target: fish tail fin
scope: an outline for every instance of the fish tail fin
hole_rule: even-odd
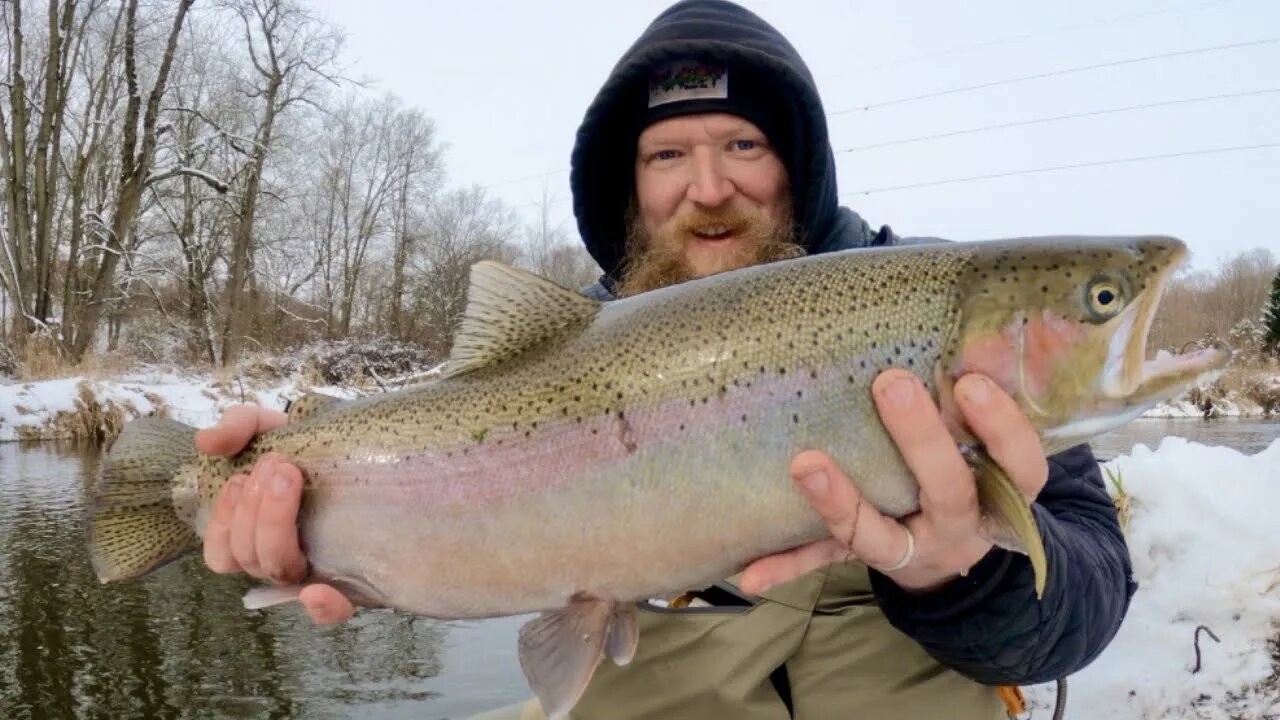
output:
[[[1037,599],[1042,599],[1047,580],[1047,559],[1041,535],[1029,502],[1009,476],[983,449],[975,448],[966,452],[966,457],[974,473],[980,505],[989,517],[990,524],[987,529],[995,543],[1005,548],[1024,553],[1028,556],[1033,569]]]
[[[147,418],[127,423],[108,451],[88,505],[87,529],[91,562],[99,580],[104,583],[143,575],[201,546],[201,537],[177,514],[172,495],[175,476],[181,467],[196,460],[198,456],[194,444],[195,428],[169,419]]]

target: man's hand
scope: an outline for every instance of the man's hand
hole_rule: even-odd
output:
[[[980,533],[980,513],[974,479],[927,391],[917,377],[904,370],[888,370],[876,377],[872,391],[881,419],[919,483],[921,511],[898,521],[883,515],[864,499],[849,478],[823,453],[806,450],[792,460],[791,474],[798,487],[828,525],[833,537],[760,559],[749,565],[741,576],[741,588],[752,595],[823,566],[855,558],[884,573],[908,556],[908,532],[914,537],[914,555],[906,566],[886,574],[907,591],[923,592],[934,589],[963,574],[989,551],[993,544]],[[1036,431],[1010,396],[983,375],[966,375],[957,382],[954,393],[965,423],[1030,501],[1037,497],[1047,480],[1048,466]]]
[[[258,460],[248,475],[234,474],[222,490],[205,534],[203,546],[206,565],[215,572],[225,574],[243,571],[254,577],[281,583],[300,583],[307,575],[307,563],[298,543],[297,519],[302,493],[301,472],[278,455],[269,454]],[[229,407],[215,426],[198,432],[194,439],[199,452],[215,455],[234,455],[244,448],[256,434],[287,424],[288,415],[251,405]],[[333,586],[312,583],[301,591],[299,599],[314,622],[324,625],[339,624],[354,615],[354,605]]]

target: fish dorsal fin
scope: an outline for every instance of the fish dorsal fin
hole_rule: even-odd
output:
[[[441,377],[448,378],[483,367],[495,365],[546,341],[587,324],[595,315],[602,303],[559,286],[536,274],[491,261],[481,261],[472,266],[467,306],[455,338],[450,358],[441,370]]]
[[[339,398],[314,391],[308,391],[301,396],[287,403],[285,411],[289,418],[289,423],[294,423],[311,418],[335,407],[343,401]]]

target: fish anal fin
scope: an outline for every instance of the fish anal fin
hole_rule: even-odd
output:
[[[600,302],[559,286],[536,274],[491,261],[482,261],[472,265],[467,305],[447,362],[441,370],[441,378],[448,378],[483,367],[496,365],[529,349],[589,323],[601,306]]]
[[[979,503],[984,512],[984,531],[996,545],[1027,555],[1033,568],[1037,598],[1043,598],[1048,573],[1047,559],[1039,529],[1027,498],[1003,469],[979,446],[965,447],[964,455],[975,476]]]
[[[616,607],[612,601],[579,597],[562,609],[545,613],[523,625],[519,632],[519,660],[527,680],[549,720],[563,720],[584,692],[604,653]]]

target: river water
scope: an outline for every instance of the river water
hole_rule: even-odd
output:
[[[443,623],[381,611],[368,611],[340,628],[315,628],[294,605],[246,613],[239,602],[248,582],[207,573],[198,557],[188,557],[144,579],[103,587],[92,576],[83,542],[83,492],[99,469],[99,449],[62,443],[0,443],[0,718],[398,718],[458,718],[524,698],[528,692],[515,657],[515,633],[524,617],[465,623]],[[1280,422],[1255,420],[1142,420],[1093,443],[1098,457],[1111,458],[1142,442],[1154,448],[1169,434],[1256,453],[1280,435]]]

